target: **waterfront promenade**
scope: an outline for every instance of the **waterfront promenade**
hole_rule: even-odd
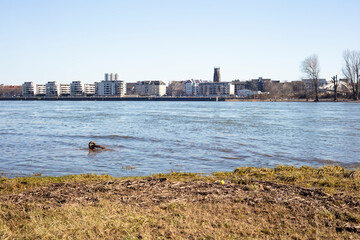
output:
[[[108,96],[80,97],[39,97],[33,96],[35,97],[6,97],[0,98],[0,100],[7,101],[216,101],[239,100],[250,100],[248,99],[242,99],[234,97],[217,96],[201,97],[170,97],[148,96],[143,96],[139,97],[133,96],[120,97]]]
[[[190,96],[137,96],[126,96],[122,97],[106,96],[97,96],[87,97],[83,96],[79,97],[72,97],[74,96],[66,97],[61,96],[55,97],[35,97],[0,97],[0,101],[208,101],[215,102],[213,101],[226,102],[250,102],[254,101],[273,102],[306,102],[306,99],[294,98],[268,98],[265,96],[260,96],[243,98],[234,96],[200,96],[196,97]],[[349,99],[342,98],[337,100],[337,102],[360,102]],[[319,100],[322,102],[334,102],[332,98],[325,98]],[[309,99],[309,102],[313,102],[313,99]]]

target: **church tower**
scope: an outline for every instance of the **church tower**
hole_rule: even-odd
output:
[[[214,73],[213,82],[219,83],[220,82],[221,82],[220,72],[220,68],[214,68]]]

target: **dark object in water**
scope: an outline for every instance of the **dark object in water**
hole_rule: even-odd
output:
[[[89,149],[93,150],[97,148],[104,149],[105,149],[105,147],[100,145],[96,145],[96,144],[94,141],[90,141],[89,144]]]

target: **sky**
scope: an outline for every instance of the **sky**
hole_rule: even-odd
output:
[[[104,79],[104,73],[119,73],[120,79],[130,82],[145,80],[161,80],[165,82],[195,79],[212,80],[214,67],[220,67],[222,81],[245,80],[261,77],[284,81],[298,80],[304,77],[300,70],[300,64],[307,57],[317,53],[320,64],[320,76],[328,79],[336,74],[340,76],[343,62],[342,56],[344,49],[360,50],[360,0],[216,0],[57,0],[0,0],[0,84],[19,85],[26,81],[31,81],[41,84],[52,80],[64,84],[78,79],[85,83],[91,83]]]

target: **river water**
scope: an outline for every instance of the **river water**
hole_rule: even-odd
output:
[[[44,175],[56,176],[85,173],[108,174],[115,176],[126,176],[145,175],[175,171],[211,173],[217,171],[231,171],[240,166],[273,167],[280,165],[293,165],[297,166],[308,165],[317,167],[330,164],[351,168],[360,167],[360,104],[352,103],[258,102],[106,102],[18,101],[0,101],[0,138],[1,142],[0,171],[11,177],[29,175],[40,173]],[[91,139],[98,144],[106,146],[108,150],[92,152],[87,149],[88,143]]]

